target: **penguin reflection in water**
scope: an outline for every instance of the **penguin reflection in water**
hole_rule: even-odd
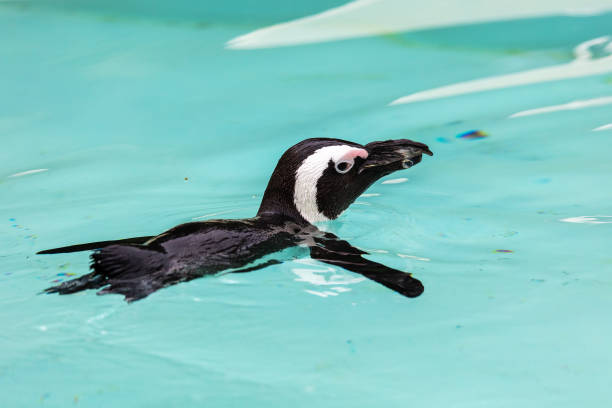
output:
[[[371,142],[363,146],[352,142],[336,139],[316,138],[305,140],[288,149],[281,157],[270,179],[257,214],[254,218],[183,223],[157,236],[148,236],[75,245],[42,251],[38,254],[51,254],[91,250],[91,272],[85,275],[46,289],[47,293],[69,294],[89,289],[99,289],[98,294],[122,294],[128,302],[139,300],[160,289],[181,282],[222,272],[248,272],[281,262],[277,260],[259,261],[262,257],[296,246],[308,247],[312,258],[362,275],[407,297],[418,297],[423,291],[422,283],[409,274],[363,258],[367,253],[330,233],[319,230],[314,223],[335,219],[372,184],[382,177],[401,169],[406,169],[420,162],[423,154],[433,155],[426,145],[406,139]]]

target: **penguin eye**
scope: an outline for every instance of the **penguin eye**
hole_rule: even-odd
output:
[[[352,167],[353,165],[353,163],[348,161],[342,161],[335,164],[335,168],[338,173],[343,174],[347,173]]]

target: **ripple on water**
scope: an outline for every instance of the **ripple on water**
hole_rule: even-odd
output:
[[[391,179],[383,181],[382,184],[397,184],[404,183],[408,181],[408,178],[394,178],[396,179]]]
[[[323,297],[335,296],[352,290],[344,286],[337,285],[352,285],[366,280],[364,277],[354,276],[332,267],[322,267],[311,259],[301,259],[294,262],[312,267],[296,268],[292,268],[292,272],[298,277],[294,281],[301,282],[305,282],[311,285],[320,286],[332,286],[327,289],[322,290],[304,289],[305,292],[316,296]]]
[[[604,125],[603,125],[593,129],[593,131],[597,131],[612,130],[612,123]]]
[[[16,173],[9,176],[7,177],[12,178],[20,177],[24,176],[34,174],[48,171],[48,169],[44,168],[40,168],[42,169],[34,169]]]

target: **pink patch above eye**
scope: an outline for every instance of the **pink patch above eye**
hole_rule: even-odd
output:
[[[368,156],[368,152],[364,149],[359,148],[355,148],[350,150],[341,157],[339,161],[353,161],[356,157],[360,157],[365,160]]]

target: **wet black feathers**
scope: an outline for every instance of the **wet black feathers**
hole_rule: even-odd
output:
[[[245,267],[266,254],[279,251],[295,244],[292,224],[286,224],[284,219],[272,218],[262,219],[230,220],[215,220],[182,224],[150,240],[146,245],[132,244],[111,245],[95,251],[91,255],[91,272],[83,276],[46,289],[46,293],[68,294],[90,289],[101,289],[97,294],[122,294],[128,302],[141,299],[164,287],[212,274],[228,269]],[[237,272],[252,271],[279,261],[269,261],[263,265],[250,266]]]
[[[168,256],[161,248],[153,249],[140,245],[112,245],[95,251],[90,255],[91,263],[91,272],[83,276],[46,289],[46,293],[68,294],[90,289],[102,289],[98,294],[116,293],[124,295],[127,301],[136,300],[142,298],[164,286],[163,281],[159,279],[160,272],[167,268]]]

